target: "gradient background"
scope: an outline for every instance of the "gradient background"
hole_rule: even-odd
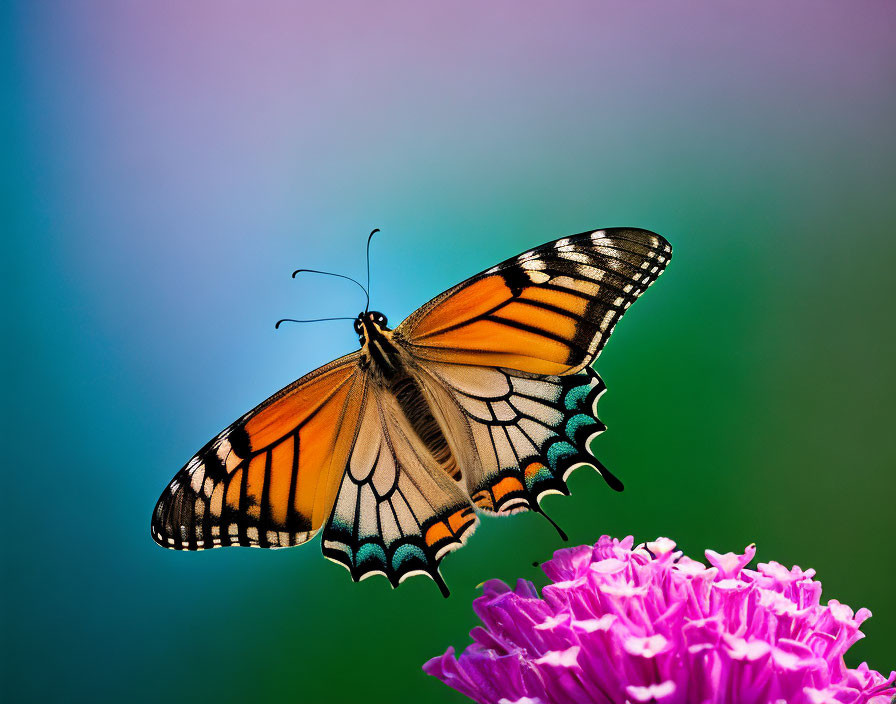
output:
[[[896,666],[894,495],[896,197],[896,6],[891,2],[803,2],[332,3],[11,3],[3,9],[4,245],[6,386],[3,533],[3,688],[10,701],[249,702],[457,702],[463,699],[419,670],[424,659],[467,642],[475,585],[491,577],[539,576],[530,565],[561,545],[549,525],[535,515],[484,521],[473,541],[442,564],[453,597],[446,602],[428,579],[413,579],[394,593],[382,578],[353,585],[343,569],[320,558],[319,542],[288,551],[224,550],[185,555],[159,549],[149,538],[150,510],[169,478],[207,439],[270,392],[357,345],[349,322],[272,329],[276,318],[356,314],[363,300],[354,286],[332,278],[289,279],[299,265],[363,276],[365,236],[376,225],[384,230],[373,248],[373,302],[395,322],[450,284],[538,243],[591,228],[634,224],[664,233],[676,249],[669,271],[621,323],[597,366],[610,388],[600,407],[610,430],[595,443],[601,458],[628,486],[615,496],[593,472],[574,475],[572,498],[548,498],[546,506],[578,545],[602,535],[671,536],[692,554],[759,543],[758,558],[817,568],[827,596],[875,612],[850,660],[888,671]]]

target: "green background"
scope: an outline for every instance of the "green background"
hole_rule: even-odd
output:
[[[452,702],[463,699],[419,670],[424,659],[468,642],[476,585],[489,578],[539,578],[532,564],[562,545],[548,523],[534,515],[484,520],[471,542],[441,565],[453,595],[446,602],[428,579],[411,579],[394,592],[382,578],[353,585],[344,570],[320,557],[319,542],[286,551],[223,550],[186,555],[159,549],[149,537],[150,510],[170,477],[207,439],[269,393],[357,345],[349,322],[272,329],[276,318],[357,314],[360,292],[340,280],[288,278],[301,265],[363,276],[363,241],[371,227],[383,228],[373,248],[373,304],[394,322],[458,280],[546,240],[592,228],[629,225],[657,230],[673,242],[674,258],[665,275],[626,316],[595,366],[610,387],[599,407],[609,430],[595,442],[598,457],[627,484],[618,496],[586,469],[571,477],[572,498],[548,497],[545,506],[577,545],[609,535],[670,536],[692,555],[758,543],[758,559],[816,568],[828,597],[874,612],[849,660],[886,671],[896,668],[894,475],[896,151],[896,11],[892,2],[779,2],[341,4],[151,3],[10,3],[3,9],[4,351],[3,678],[7,701]]]

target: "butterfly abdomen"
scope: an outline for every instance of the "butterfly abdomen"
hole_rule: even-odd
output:
[[[404,375],[392,381],[391,390],[396,399],[401,410],[408,422],[431,455],[447,474],[457,481],[461,476],[460,470],[443,433],[430,408],[428,403],[416,382],[410,376]]]

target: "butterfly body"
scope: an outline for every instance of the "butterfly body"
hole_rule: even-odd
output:
[[[613,489],[622,485],[591,453],[589,443],[605,427],[596,417],[596,402],[606,387],[590,366],[621,315],[664,269],[672,250],[663,238],[645,230],[615,229],[584,233],[552,242],[501,263],[438,296],[392,330],[383,314],[366,310],[353,321],[361,349],[308,374],[250,411],[202,448],[173,479],[155,507],[152,537],[167,548],[196,549],[224,546],[287,547],[305,542],[322,529],[323,555],[347,567],[355,580],[382,573],[395,585],[414,574],[428,574],[447,592],[437,568],[445,554],[461,546],[478,524],[477,513],[503,515],[540,508],[539,501],[549,493],[567,494],[566,477],[576,466],[593,465]]]
[[[400,337],[387,327],[387,319],[381,312],[361,312],[355,322],[355,329],[358,333],[361,346],[359,366],[370,375],[370,383],[378,385],[381,395],[391,397],[393,407],[398,407],[396,415],[405,426],[411,429],[413,434],[443,471],[453,478],[459,478],[459,471],[455,457],[442,430],[443,425],[439,422],[419,382],[419,371],[415,370],[412,356],[405,350]]]

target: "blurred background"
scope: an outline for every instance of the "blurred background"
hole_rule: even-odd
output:
[[[4,5],[3,126],[5,335],[3,557],[3,688],[12,701],[248,702],[461,702],[463,698],[420,671],[424,659],[468,643],[476,585],[491,577],[543,580],[532,564],[562,545],[551,527],[536,515],[484,520],[473,540],[441,565],[453,595],[446,602],[429,579],[411,579],[394,592],[381,577],[353,585],[344,569],[321,558],[319,541],[288,551],[221,550],[186,555],[159,549],[148,535],[151,509],[168,480],[205,441],[260,400],[315,367],[358,346],[349,321],[273,329],[277,318],[357,315],[364,299],[351,283],[323,277],[289,278],[297,266],[364,276],[364,239],[373,226],[383,229],[372,250],[372,301],[393,323],[459,280],[544,241],[592,228],[631,225],[662,232],[676,248],[670,269],[623,320],[596,366],[609,388],[600,409],[609,430],[594,443],[599,457],[628,487],[618,496],[586,469],[572,476],[572,498],[549,497],[545,507],[578,545],[601,536],[672,537],[691,555],[758,544],[758,559],[817,568],[826,596],[875,613],[850,658],[887,671],[896,667],[894,507],[896,391],[895,277],[896,9],[891,2],[613,3],[589,2],[394,3],[91,2],[11,3]]]

